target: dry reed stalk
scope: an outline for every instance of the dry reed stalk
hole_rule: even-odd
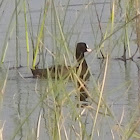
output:
[[[136,20],[136,31],[137,39],[137,43],[139,50],[140,53],[140,16],[137,17]],[[139,15],[140,14],[140,1],[139,0],[135,0],[136,16],[137,15]]]

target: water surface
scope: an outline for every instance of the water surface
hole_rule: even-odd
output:
[[[48,83],[47,79],[35,79],[31,77],[32,75],[30,69],[32,62],[32,53],[30,50],[30,66],[27,68],[27,56],[26,51],[23,10],[19,16],[19,44],[21,53],[20,56],[22,68],[16,69],[10,69],[8,73],[8,77],[5,91],[2,98],[1,105],[1,112],[0,117],[1,123],[5,123],[3,133],[4,140],[10,140],[25,118],[28,118],[19,131],[15,138],[17,140],[34,139],[31,134],[35,134],[39,115],[42,114],[40,132],[40,140],[49,139],[50,132],[49,131],[49,120],[48,111],[50,106],[53,107],[53,101],[49,98],[46,99],[44,105],[38,104],[42,96]],[[134,58],[135,62],[130,60],[125,63],[122,61],[113,59],[116,57],[121,57],[123,44],[118,43],[109,59],[108,69],[103,96],[106,103],[110,109],[114,117],[109,116],[99,115],[97,120],[96,129],[94,136],[95,139],[103,140],[117,139],[121,139],[120,135],[117,128],[120,121],[121,121],[121,126],[123,130],[127,129],[125,127],[138,120],[140,112],[139,106],[140,98],[140,80],[139,61],[137,58],[139,54]],[[95,9],[95,6],[99,15],[103,14],[101,20],[102,32],[105,32],[110,16],[110,1],[106,1],[105,6],[101,1],[100,3],[92,4],[87,7],[87,1],[76,1],[71,1],[68,8],[64,25],[64,33],[68,36],[70,49],[74,52],[75,42],[81,41],[85,42],[93,49],[97,47],[101,39],[101,33],[99,29],[99,25]],[[97,95],[94,88],[96,87],[93,81],[98,85],[98,81],[101,85],[103,77],[105,62],[105,60],[97,59],[97,52],[95,51],[86,57],[90,70],[93,75],[87,83],[90,94],[95,95],[95,100],[98,100]],[[0,83],[4,82],[7,68],[15,67],[16,61],[15,30],[10,40],[8,50],[6,56],[5,62],[0,70],[1,79]],[[35,40],[37,35],[38,22],[40,14],[40,9],[43,8],[44,1],[32,0],[30,2],[31,14],[33,22],[34,36]],[[88,135],[90,136],[96,111],[87,109],[81,117],[82,122],[85,122],[85,127]],[[9,2],[5,15],[7,18],[1,20],[1,32],[0,37],[2,45],[4,40],[8,25],[4,22],[8,23],[11,16],[11,11],[13,11],[14,4]],[[79,130],[78,122],[72,119],[70,114],[71,108],[69,105],[65,104],[62,108],[65,119],[65,127],[68,129],[74,126]],[[49,34],[52,24],[50,15],[50,11],[48,11],[46,25],[47,31],[45,34],[45,46],[51,50],[53,46],[53,39]],[[65,8],[65,1],[57,1],[57,10],[62,13]],[[75,132],[71,133],[67,130],[69,139],[76,139]],[[67,85],[66,91],[71,91],[74,87],[70,81]],[[46,59],[47,61],[47,65],[51,65],[52,59],[48,53]],[[105,49],[112,46],[115,41],[112,43],[105,41]],[[132,52],[136,51],[136,44],[132,41],[130,41],[133,47]],[[88,104],[92,106],[96,110],[97,106],[89,100]],[[114,38],[118,39],[121,33],[119,32],[113,36],[112,41]],[[137,127],[136,132],[140,134],[140,127]],[[76,24],[73,31],[70,30],[75,22]],[[77,111],[81,111],[85,108],[77,108]],[[74,102],[76,102],[74,95],[72,97]],[[132,39],[136,36],[133,32]],[[104,112],[104,107],[99,110]],[[60,14],[60,18],[63,18],[63,14]],[[29,117],[27,117],[31,111],[33,111]],[[12,4],[10,8],[8,8],[10,4]],[[103,12],[102,11],[103,5],[104,7]],[[78,15],[79,19],[76,21]],[[58,38],[59,36],[59,30],[58,32]],[[72,58],[71,57],[73,63],[73,56]]]

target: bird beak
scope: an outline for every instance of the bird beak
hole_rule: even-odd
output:
[[[86,48],[87,52],[91,52],[93,50],[89,48],[88,45],[86,45],[87,49]]]
[[[87,48],[87,52],[91,52],[92,50],[93,49]]]

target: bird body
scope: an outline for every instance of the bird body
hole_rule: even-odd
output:
[[[53,78],[58,78],[63,77],[65,78],[69,76],[73,70],[77,70],[76,71],[81,79],[87,80],[90,76],[89,69],[88,71],[88,66],[84,57],[84,53],[87,52],[91,52],[91,48],[90,50],[87,45],[85,44],[87,43],[79,42],[81,43],[77,43],[76,52],[76,58],[78,65],[77,67],[73,67],[69,66],[61,65],[52,66],[48,68],[44,69],[34,68],[36,69],[31,69],[33,76],[34,77],[39,77],[48,78],[49,76]]]

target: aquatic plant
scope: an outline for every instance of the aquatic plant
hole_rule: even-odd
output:
[[[32,10],[28,0],[15,0],[15,7],[11,16],[3,43],[1,55],[1,63],[4,63],[7,56],[8,47],[11,37],[14,36],[13,31],[15,31],[16,40],[15,47],[16,48],[15,63],[14,67],[18,67],[22,66],[21,60],[26,58],[25,54],[27,54],[27,66],[32,68],[39,67],[46,67],[48,68],[51,62],[57,67],[60,64],[68,66],[76,66],[73,63],[75,59],[74,54],[75,50],[70,46],[74,46],[79,39],[83,32],[81,29],[87,26],[86,34],[91,34],[89,41],[92,45],[94,52],[86,56],[87,60],[89,55],[91,61],[89,70],[92,74],[91,68],[94,67],[94,63],[97,58],[104,59],[97,62],[100,63],[100,68],[96,71],[96,75],[91,75],[90,82],[87,82],[85,86],[74,69],[71,70],[71,83],[68,78],[64,79],[63,77],[52,79],[49,75],[47,80],[41,79],[34,80],[34,89],[27,91],[28,93],[33,92],[38,100],[30,99],[34,100],[35,104],[27,109],[25,106],[27,112],[23,116],[17,113],[18,123],[10,139],[14,140],[19,134],[22,129],[24,129],[23,137],[29,139],[41,139],[42,133],[50,139],[97,139],[95,138],[103,139],[105,135],[110,135],[107,137],[114,139],[121,139],[140,138],[139,128],[140,124],[139,115],[139,103],[127,121],[126,111],[124,105],[119,111],[119,113],[114,110],[114,104],[119,101],[128,94],[132,86],[132,81],[127,80],[127,75],[124,79],[124,82],[117,84],[108,91],[107,86],[109,79],[109,73],[111,65],[110,60],[116,56],[118,60],[122,60],[126,62],[133,59],[138,54],[137,51],[139,48],[139,2],[130,0],[124,1],[119,0],[108,2],[106,0],[103,2],[87,2],[83,4],[77,3],[72,4],[70,0],[65,4],[58,3],[54,0],[44,1],[41,10],[37,11],[38,15],[37,25],[35,28],[32,19]],[[20,28],[19,18],[23,16],[24,37],[24,43],[26,46],[24,50],[27,53],[22,53],[20,45]],[[88,101],[86,102],[81,102],[80,99],[79,89],[77,82],[82,87],[89,96]],[[79,7],[75,11],[73,23],[68,12],[74,10],[70,7]],[[137,45],[134,50],[131,44],[134,37],[136,31],[136,41]],[[5,94],[5,88],[7,83],[8,71],[1,92]],[[19,76],[25,83],[28,81],[20,72]],[[111,95],[115,95],[111,102],[108,101]],[[33,117],[34,125],[28,126]],[[50,47],[46,42],[50,39]],[[109,10],[105,12],[106,6]],[[3,6],[3,0],[0,5]],[[98,11],[98,6],[100,7],[100,11]],[[1,135],[4,133],[1,130]],[[106,17],[103,16],[107,13]],[[20,56],[24,55],[23,58]],[[87,23],[88,20],[90,24]]]

